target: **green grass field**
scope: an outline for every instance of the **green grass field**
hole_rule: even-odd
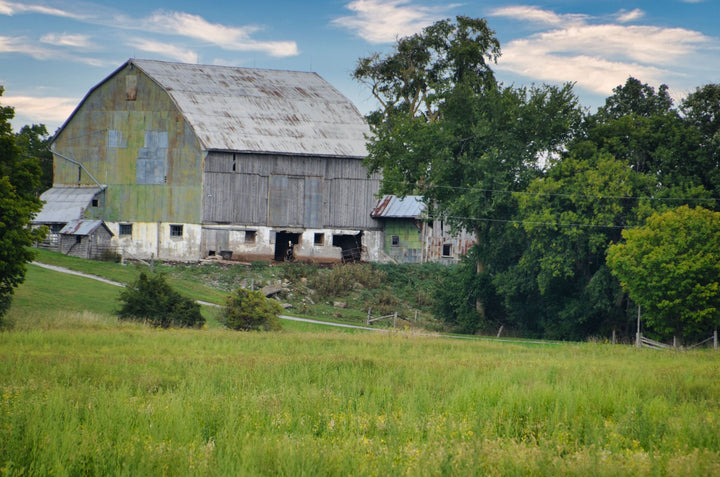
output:
[[[282,333],[241,333],[215,326],[202,330],[163,330],[117,320],[109,313],[116,304],[117,287],[30,267],[27,281],[19,289],[9,316],[15,328],[0,332],[0,475],[310,475],[697,475],[720,475],[720,354],[716,351],[664,352],[598,343],[525,344],[432,337],[409,333],[347,333],[301,323],[284,322]]]

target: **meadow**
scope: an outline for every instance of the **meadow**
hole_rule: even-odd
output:
[[[718,475],[720,471],[720,356],[715,351],[661,352],[595,343],[539,345],[460,340],[401,333],[354,333],[318,332],[242,333],[223,330],[160,330],[116,321],[110,316],[56,312],[47,327],[39,317],[19,317],[15,330],[0,333],[0,475],[644,475]]]
[[[21,286],[10,314],[14,328],[0,332],[0,475],[233,475],[609,475],[720,475],[720,353],[713,350],[664,352],[603,343],[516,343],[487,340],[462,340],[403,331],[382,333],[330,331],[324,327],[286,322],[282,333],[238,333],[216,326],[201,330],[163,330],[116,320],[111,313],[118,287],[30,267],[27,283]]]

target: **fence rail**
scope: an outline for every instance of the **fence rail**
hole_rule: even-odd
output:
[[[657,350],[668,350],[691,349],[699,347],[711,341],[713,342],[713,348],[717,350],[718,348],[718,333],[716,329],[712,336],[698,343],[691,345],[682,347],[677,345],[677,341],[674,337],[672,344],[667,344],[647,338],[640,333],[637,333],[636,340],[636,346],[640,348],[645,347]]]

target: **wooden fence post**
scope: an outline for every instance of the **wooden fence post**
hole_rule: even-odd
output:
[[[393,328],[396,328],[397,316],[398,316],[397,311],[394,313],[393,324]]]
[[[714,349],[718,350],[718,333],[717,328],[714,332],[713,339],[714,345]]]
[[[636,342],[636,346],[639,348],[643,347],[642,346],[642,340],[640,328],[640,321],[641,311],[640,306],[638,306],[637,315],[637,321]]]
[[[371,306],[368,310],[367,318],[366,321],[366,325],[370,325],[371,321],[371,308],[372,310]]]

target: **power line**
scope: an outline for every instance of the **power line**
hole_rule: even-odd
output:
[[[691,197],[661,197],[639,196],[614,196],[596,195],[572,194],[536,192],[522,191],[515,191],[496,189],[488,189],[471,187],[449,186],[433,186],[439,188],[480,192],[487,193],[498,193],[524,195],[543,196],[565,198],[586,199],[609,200],[633,200],[678,201],[718,201],[720,199],[712,197],[705,198]]]
[[[477,222],[507,223],[525,225],[536,225],[552,227],[566,227],[589,228],[614,229],[629,229],[636,228],[639,226],[632,226],[591,224],[571,223],[562,223],[544,222],[524,220],[502,219],[497,219],[485,217],[473,217],[451,216],[425,216],[429,219],[442,221],[447,219],[456,220],[461,220]]]

